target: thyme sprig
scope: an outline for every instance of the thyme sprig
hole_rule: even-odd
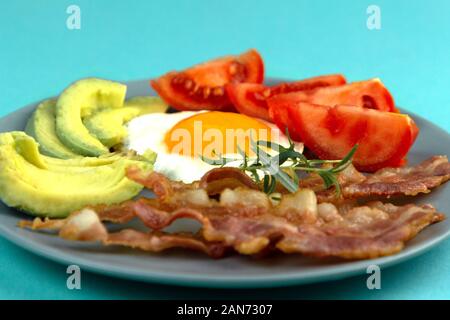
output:
[[[208,158],[202,155],[201,159],[208,164],[222,167],[230,163],[238,163],[237,167],[251,176],[257,184],[262,184],[263,191],[268,194],[272,194],[275,190],[278,182],[282,185],[290,192],[293,193],[297,191],[299,187],[299,179],[298,172],[316,173],[321,177],[326,188],[335,187],[335,192],[338,197],[341,193],[341,188],[338,179],[337,174],[346,169],[352,162],[352,158],[357,149],[356,144],[342,160],[309,160],[301,153],[295,150],[295,144],[291,139],[288,132],[286,132],[289,143],[289,147],[285,147],[279,144],[269,141],[260,140],[255,141],[250,137],[250,146],[256,157],[250,158],[243,150],[237,148],[241,158],[234,158],[226,157],[214,152],[215,159]],[[278,153],[271,155],[262,148],[270,149]]]

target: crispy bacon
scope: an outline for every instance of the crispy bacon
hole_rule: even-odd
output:
[[[103,242],[106,245],[117,245],[134,248],[150,252],[159,252],[173,248],[183,248],[202,252],[214,258],[218,258],[223,257],[226,252],[227,247],[221,243],[207,242],[202,239],[189,234],[170,234],[158,232],[151,232],[147,233],[131,229],[125,229],[118,232],[110,233]]]
[[[293,223],[287,220],[284,216],[267,213],[252,217],[242,217],[234,215],[207,215],[195,209],[184,208],[171,212],[167,212],[155,209],[138,200],[133,206],[138,216],[148,227],[158,230],[170,225],[174,221],[181,218],[190,218],[198,221],[203,225],[202,234],[206,241],[221,242],[232,247],[241,254],[256,254],[275,241],[274,246],[284,252],[305,254],[322,257],[339,257],[351,259],[371,258],[395,253],[401,250],[406,242],[428,225],[443,220],[443,215],[437,213],[433,207],[428,205],[421,206],[409,205],[399,207],[392,205],[387,205],[377,202],[354,208],[344,215],[338,215],[333,219],[326,221],[320,218],[319,211],[317,220],[313,223]],[[305,212],[298,212],[299,216]]]
[[[51,220],[47,219],[21,222],[19,226],[35,229],[59,230],[59,234],[63,239],[86,241],[100,241],[106,245],[118,245],[156,252],[176,247],[186,248],[203,252],[215,258],[223,256],[228,249],[247,255],[255,255],[274,249],[287,253],[296,253],[319,257],[337,257],[349,259],[372,258],[396,253],[404,247],[405,243],[427,226],[445,218],[430,205],[408,205],[400,206],[379,202],[370,202],[359,206],[353,199],[375,196],[412,195],[424,193],[450,179],[450,164],[445,156],[435,156],[414,167],[394,168],[383,169],[370,176],[364,176],[351,166],[339,174],[338,178],[342,188],[342,198],[337,202],[332,189],[325,190],[321,178],[313,175],[301,180],[300,190],[293,194],[282,194],[280,200],[275,202],[255,185],[251,179],[238,169],[230,168],[215,169],[206,174],[201,181],[188,184],[171,181],[162,175],[154,172],[146,174],[133,167],[127,171],[127,176],[154,191],[157,197],[153,199],[142,198],[110,206],[94,206],[71,214],[68,218]],[[183,233],[169,234],[161,231],[182,217],[198,221],[202,226],[198,233]],[[134,218],[140,219],[151,231],[145,232],[132,229],[124,229],[118,232],[109,232],[102,221],[124,223]]]
[[[337,176],[341,187],[341,197],[337,198],[333,189],[325,189],[322,179],[316,174],[312,174],[300,181],[299,187],[311,189],[317,193],[318,202],[340,202],[346,199],[368,198],[375,196],[387,197],[403,195],[412,196],[422,193],[428,193],[432,189],[442,184],[450,179],[450,164],[446,156],[434,156],[416,166],[397,168],[386,168],[366,176],[359,172],[351,165]],[[227,188],[233,189],[242,186],[252,189],[258,188],[245,173],[235,168],[218,168],[210,171],[198,182],[187,184],[171,181],[159,173],[153,172],[145,174],[135,169],[128,172],[128,177],[154,191],[157,196],[162,199],[170,199],[171,195],[188,190],[205,189],[208,195],[217,194]],[[181,207],[185,203],[180,203]]]
[[[199,188],[205,189],[209,195],[213,195],[218,194],[224,190],[228,188],[233,189],[239,187],[246,187],[251,189],[258,190],[259,186],[246,174],[241,170],[237,168],[227,167],[221,168],[216,168],[209,171],[202,177],[199,183]]]
[[[405,243],[425,227],[445,218],[429,205],[418,206],[410,205],[398,207],[393,205],[376,202],[359,207],[348,205],[343,209],[329,203],[317,205],[313,191],[307,189],[301,190],[295,194],[283,196],[280,203],[274,207],[269,201],[263,201],[263,205],[258,205],[262,195],[258,191],[238,188],[234,190],[227,189],[222,192],[219,200],[210,200],[210,204],[204,207],[196,205],[180,208],[170,211],[156,201],[145,199],[127,202],[114,208],[125,211],[128,218],[132,212],[148,227],[156,232],[145,233],[129,230],[109,234],[100,222],[111,210],[105,206],[102,211],[97,208],[96,219],[92,218],[93,209],[83,209],[83,215],[74,212],[62,225],[61,220],[55,220],[55,225],[60,228],[60,234],[63,238],[75,240],[101,240],[105,244],[118,244],[155,252],[174,247],[183,247],[201,251],[218,258],[229,247],[242,254],[254,255],[273,247],[287,253],[298,253],[321,257],[338,257],[350,259],[371,258],[395,253],[402,249]],[[178,234],[170,235],[159,232],[180,218],[196,219],[202,226],[199,235]],[[47,221],[34,220],[32,227],[36,229],[53,227]],[[252,214],[248,213],[248,208],[253,208]],[[82,222],[82,217],[90,223]],[[112,216],[118,218],[115,211]]]
[[[117,232],[108,232],[96,212],[91,209],[85,209],[72,213],[67,219],[44,219],[36,218],[32,221],[20,221],[19,227],[27,227],[36,230],[46,229],[47,230],[58,230],[61,238],[69,240],[80,241],[100,241],[105,245],[117,245],[139,249],[150,252],[158,252],[173,248],[185,248],[203,252],[215,258],[221,257],[225,254],[227,247],[220,243],[210,242],[206,242],[197,236],[189,234],[170,234],[162,232],[144,232],[132,229],[124,229]]]
[[[347,168],[338,174],[337,177],[338,181],[341,186],[349,185],[363,182],[368,178],[361,173],[351,164]],[[317,174],[313,173],[299,181],[299,186],[303,188],[310,188],[316,192],[325,190],[323,179]]]
[[[444,219],[443,214],[438,214],[432,206],[427,205],[421,206],[409,205],[398,207],[392,206],[388,209],[380,202],[375,202],[362,207],[358,207],[351,210],[348,216],[344,216],[343,220],[320,227],[308,225],[300,226],[297,236],[286,237],[277,244],[277,248],[287,253],[300,252],[305,255],[321,257],[339,257],[349,259],[367,259],[394,254],[402,250],[406,242],[411,239],[426,226]]]
[[[163,175],[154,171],[147,173],[143,172],[142,170],[135,166],[128,167],[126,173],[127,177],[142,185],[148,189],[153,191],[158,198],[164,199],[169,197],[175,192],[179,190],[196,188],[198,183],[190,184],[185,184],[181,182],[172,181]]]
[[[414,196],[420,193],[429,193],[431,189],[437,187],[450,179],[450,164],[446,156],[434,156],[418,165],[413,167],[393,168],[387,168],[379,170],[374,174],[367,177],[367,179],[361,182],[347,185],[343,189],[343,195],[347,198],[357,198],[367,196],[390,196],[401,195]]]
[[[428,193],[434,188],[444,183],[450,179],[450,164],[446,156],[434,156],[415,166],[396,168],[385,168],[378,171],[373,174],[365,176],[359,172],[351,165],[345,170],[338,175],[338,180],[341,186],[341,198],[336,198],[334,189],[325,189],[322,179],[314,173],[305,179],[300,180],[300,186],[310,188],[316,192],[319,202],[338,202],[347,199],[355,199],[372,197],[376,196],[380,197],[403,196],[414,196],[420,193]]]
[[[166,199],[178,191],[204,189],[210,195],[218,194],[225,189],[229,188],[232,189],[239,187],[244,187],[257,190],[259,188],[247,174],[237,168],[228,167],[216,168],[209,171],[198,181],[188,184],[182,182],[169,180],[168,178],[161,174],[153,171],[148,173],[142,172],[138,167],[131,167],[127,169],[127,177],[141,184],[154,192],[157,197],[161,199]]]

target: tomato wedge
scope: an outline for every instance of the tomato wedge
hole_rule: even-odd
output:
[[[342,105],[350,105],[390,112],[399,112],[395,107],[393,98],[391,94],[379,79],[372,79],[365,81],[355,82],[348,84],[339,86],[318,88],[314,90],[294,92],[295,93],[288,93],[290,99],[294,101],[300,101],[329,106]]]
[[[354,165],[361,171],[372,172],[384,167],[400,165],[413,143],[417,135],[418,129],[413,120],[407,115],[351,106],[338,105],[333,107],[318,105],[302,102],[294,102],[287,107],[290,121],[288,123],[290,132],[292,131],[299,135],[304,144],[316,154],[320,159],[341,159],[348,153],[355,144],[359,145],[353,159]],[[269,101],[269,104],[277,104],[276,97]]]
[[[263,61],[260,55],[256,50],[252,49],[240,55],[223,57],[200,64],[179,72],[176,71],[170,72],[156,79],[149,81],[152,87],[166,103],[178,110],[221,110],[233,108],[225,90],[225,86],[230,83],[238,83],[242,82],[255,83],[262,83],[264,76],[264,66]]]
[[[297,127],[290,117],[288,113],[288,108],[294,103],[287,97],[287,99],[284,97],[288,96],[283,94],[272,98],[267,100],[269,116],[272,122],[276,124],[279,129],[284,133],[288,130],[290,138],[296,141],[301,141],[302,139],[299,132],[297,131]]]
[[[320,87],[335,86],[345,84],[346,80],[343,75],[336,74],[334,75],[325,75],[293,82],[288,82],[282,83],[272,86],[266,86],[261,84],[239,83],[227,84],[226,89],[229,97],[233,105],[238,112],[253,117],[257,117],[269,121],[271,121],[266,100],[269,98],[280,94],[315,89]]]

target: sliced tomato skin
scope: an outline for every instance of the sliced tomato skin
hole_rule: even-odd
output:
[[[299,141],[303,140],[301,136],[297,129],[297,125],[293,121],[289,114],[289,107],[294,103],[289,99],[284,98],[288,95],[283,94],[271,98],[267,100],[268,106],[268,110],[269,116],[272,122],[276,124],[279,129],[285,134],[287,129],[289,135],[292,140]]]
[[[365,81],[355,82],[339,86],[318,88],[313,90],[295,92],[286,94],[292,101],[301,101],[315,104],[331,106],[340,105],[350,105],[390,112],[399,112],[395,107],[394,99],[388,90],[378,78]]]
[[[296,126],[292,130],[299,135],[304,144],[316,154],[320,159],[341,159],[350,151],[354,144],[358,144],[358,149],[353,158],[353,163],[357,169],[367,172],[373,172],[381,168],[400,165],[414,142],[414,122],[409,116],[400,114],[362,108],[356,108],[352,106],[337,106],[333,107],[318,105],[302,102],[298,102],[287,107],[290,119],[289,126]]]
[[[262,83],[263,83],[264,79],[264,73],[265,69],[264,64],[262,57],[258,51],[254,49],[251,49],[239,57],[238,61],[243,64],[247,66],[251,66],[252,67],[247,69],[248,72],[245,80],[239,82]]]
[[[266,86],[261,84],[243,83],[239,83],[237,84],[227,84],[226,89],[227,93],[230,100],[235,109],[240,113],[253,117],[260,118],[264,120],[270,121],[267,109],[262,104],[257,98],[264,99],[264,95],[269,91],[266,91]]]
[[[411,126],[411,134],[412,138],[411,145],[415,142],[420,131],[419,127],[418,127],[414,121],[412,121]],[[389,165],[392,167],[400,167],[404,166],[408,164],[408,158],[406,157],[402,159],[397,163],[393,163]]]
[[[327,75],[291,82],[282,83],[272,86],[268,86],[260,84],[242,83],[234,83],[226,85],[227,94],[236,110],[241,113],[249,116],[256,117],[269,121],[271,121],[268,110],[267,99],[274,96],[285,93],[308,90],[316,89],[320,87],[333,86],[341,85],[346,83],[345,76],[338,74]]]
[[[228,110],[233,109],[232,104],[226,92],[225,87],[228,83],[238,83],[242,82],[257,83],[262,83],[264,79],[264,64],[261,56],[256,50],[252,49],[242,54],[235,56],[228,56],[208,61],[179,72],[175,71],[170,72],[156,79],[150,81],[151,86],[165,102],[174,108],[180,110]]]

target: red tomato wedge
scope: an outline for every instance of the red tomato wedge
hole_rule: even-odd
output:
[[[149,81],[152,87],[164,101],[174,108],[180,110],[220,110],[232,108],[232,105],[225,91],[225,86],[230,83],[238,83],[242,82],[255,83],[262,83],[264,76],[264,66],[263,61],[260,55],[257,51],[252,49],[240,55],[234,56],[228,56],[209,61],[178,72],[176,71],[170,72],[156,79]]]
[[[227,84],[226,89],[228,96],[236,110],[241,113],[253,117],[257,117],[269,121],[271,121],[266,100],[269,98],[280,94],[315,89],[320,87],[335,86],[347,83],[343,75],[337,74],[335,75],[325,75],[293,82],[287,82],[278,84],[270,87],[261,84],[239,83]]]
[[[329,106],[342,105],[350,105],[390,112],[398,112],[395,106],[393,98],[391,94],[379,79],[371,79],[371,80],[356,82],[339,86],[318,88],[314,90],[294,92],[295,93],[288,93],[290,99],[294,101],[300,101]]]
[[[413,120],[407,115],[363,108],[357,108],[353,106],[344,106],[340,105],[335,107],[316,105],[303,102],[295,102],[287,106],[290,121],[288,122],[289,130],[299,135],[304,144],[316,154],[320,159],[342,159],[351,149],[355,144],[359,145],[353,159],[354,165],[361,171],[372,172],[384,167],[400,165],[413,143],[418,133],[418,129]],[[277,104],[276,97],[269,101],[269,104]]]
[[[272,122],[276,124],[279,129],[284,133],[288,130],[290,138],[296,141],[301,141],[302,139],[298,131],[295,122],[294,124],[288,113],[288,107],[293,104],[290,99],[282,98],[287,95],[279,95],[277,98],[277,96],[267,100],[268,106],[268,110],[269,116]]]

